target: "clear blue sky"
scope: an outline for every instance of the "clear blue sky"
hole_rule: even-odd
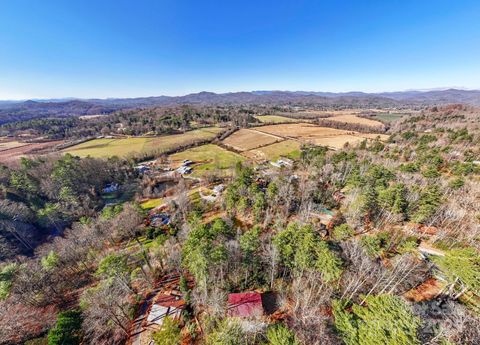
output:
[[[382,91],[447,87],[480,88],[480,1],[405,0],[361,1],[305,1],[299,0],[277,1],[141,0],[29,0],[0,0],[0,99],[68,97],[126,97],[160,95],[178,95],[205,90],[216,92],[248,90]]]

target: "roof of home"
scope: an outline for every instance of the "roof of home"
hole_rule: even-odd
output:
[[[229,316],[238,317],[247,317],[252,316],[259,315],[263,314],[262,298],[260,293],[232,293],[228,295],[228,312]]]
[[[163,319],[167,316],[170,316],[174,318],[178,318],[180,316],[181,312],[185,305],[185,301],[177,296],[160,294],[155,299],[155,301],[151,308],[147,318],[147,324],[156,324],[160,325],[163,323]]]

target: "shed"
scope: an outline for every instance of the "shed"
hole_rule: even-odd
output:
[[[245,317],[258,316],[263,315],[264,312],[262,302],[262,298],[260,293],[232,293],[228,295],[228,315],[234,317]]]

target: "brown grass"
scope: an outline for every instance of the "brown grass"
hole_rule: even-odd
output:
[[[285,140],[280,142],[247,151],[242,152],[242,155],[250,159],[255,160],[276,160],[283,156],[293,158],[298,158],[300,155],[300,142],[295,140]]]
[[[303,123],[296,123],[294,124],[284,124],[264,126],[255,128],[259,132],[269,133],[287,139],[294,140],[301,143],[305,143],[317,145],[327,146],[333,149],[340,149],[347,143],[354,146],[365,139],[373,140],[380,136],[380,140],[384,140],[389,139],[387,135],[371,133],[361,133],[353,131],[343,130],[318,126],[313,124]],[[255,154],[252,149],[250,152]]]
[[[315,139],[321,137],[326,137],[342,135],[355,133],[356,132],[323,127],[317,126],[312,124],[302,123],[298,123],[294,124],[286,124],[257,127],[256,130],[260,132],[268,133],[285,138],[291,138],[306,141],[310,139]]]
[[[383,127],[383,125],[381,122],[365,118],[360,117],[353,114],[343,114],[345,115],[340,115],[327,118],[327,120],[332,121],[340,122],[341,123],[356,124],[374,127]]]
[[[229,146],[238,151],[245,151],[257,148],[263,146],[271,144],[283,139],[282,138],[269,134],[259,132],[259,131],[247,129],[240,129],[222,141],[225,145]]]
[[[49,141],[51,142],[35,143],[27,143],[24,145],[18,146],[18,145],[11,148],[0,151],[0,162],[4,163],[6,162],[10,162],[18,160],[23,157],[36,154],[45,153],[56,146],[65,142],[63,141]]]

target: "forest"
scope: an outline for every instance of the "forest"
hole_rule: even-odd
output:
[[[371,139],[336,150],[302,143],[300,157],[279,167],[246,160],[237,163],[231,176],[214,170],[202,178],[175,175],[166,185],[162,180],[171,171],[163,170],[168,157],[158,157],[151,172],[140,172],[133,161],[114,157],[103,159],[58,154],[26,158],[0,168],[0,344],[137,344],[152,341],[156,344],[258,345],[340,344],[355,345],[396,344],[480,344],[480,214],[477,207],[480,195],[480,110],[467,105],[432,106],[393,122],[385,130],[389,140]],[[31,131],[54,138],[95,136],[119,129],[128,135],[172,133],[203,125],[245,126],[257,120],[253,116],[271,114],[272,107],[246,106],[182,106],[136,110],[124,110],[95,119],[47,119],[3,125],[2,130]],[[329,121],[322,117],[318,121],[327,127]],[[151,203],[160,199],[162,206]]]

